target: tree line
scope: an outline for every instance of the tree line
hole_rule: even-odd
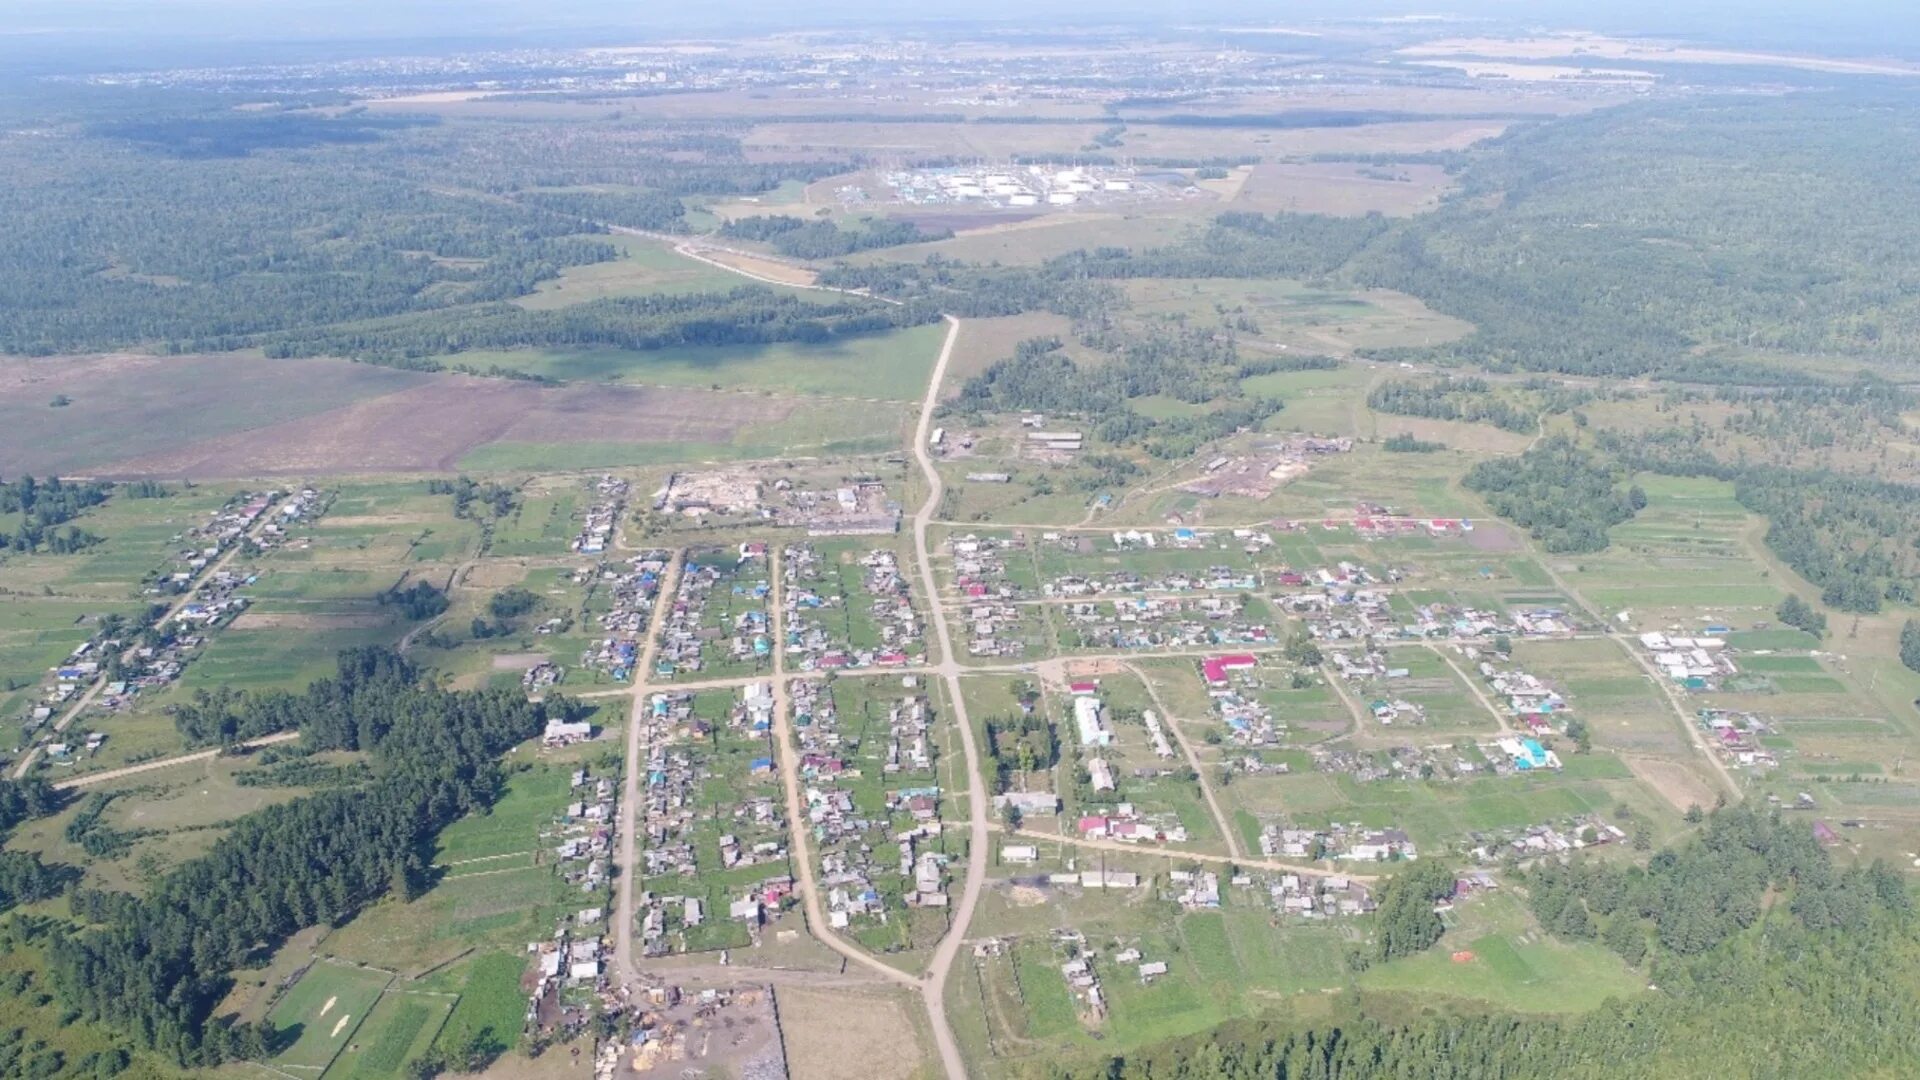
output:
[[[883,217],[863,217],[858,228],[843,228],[831,220],[807,220],[785,215],[747,217],[728,222],[719,229],[722,236],[769,243],[777,253],[792,258],[815,260],[836,258],[868,250],[952,238],[952,229],[924,229],[910,221]]]
[[[83,889],[73,895],[73,913],[87,928],[51,941],[50,971],[62,999],[84,1018],[118,1030],[192,1068],[266,1054],[277,1038],[266,1024],[215,1022],[211,1013],[227,993],[234,970],[254,964],[303,927],[340,922],[390,891],[410,900],[426,887],[433,837],[454,820],[493,801],[502,785],[497,756],[540,730],[548,715],[564,715],[565,703],[532,703],[516,690],[446,691],[389,649],[361,649],[342,654],[336,676],[318,681],[305,694],[228,698],[232,727],[258,732],[298,714],[303,746],[311,750],[358,750],[369,754],[374,779],[361,788],[324,791],[244,816],[203,856],[182,864],[161,878],[145,896]]]
[[[435,358],[474,350],[599,347],[643,351],[685,346],[754,345],[788,341],[814,343],[935,321],[937,313],[923,306],[894,306],[859,297],[802,298],[760,285],[745,285],[727,292],[605,298],[552,310],[530,310],[509,304],[495,304],[352,327],[326,327],[260,339],[270,357],[341,355],[371,362],[437,368]]]

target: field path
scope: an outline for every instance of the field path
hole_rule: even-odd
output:
[[[1429,643],[1430,650],[1437,656],[1464,682],[1479,702],[1494,719],[1503,733],[1512,734],[1513,729],[1505,712],[1498,708],[1477,679],[1472,677],[1449,655],[1440,646]]]
[[[1733,801],[1739,801],[1743,794],[1739,782],[1717,752],[1708,743],[1697,724],[1693,721],[1691,712],[1672,684],[1636,646],[1638,641],[1607,628],[1604,636],[1613,641],[1640,667],[1645,675],[1664,695],[1681,727],[1699,754],[1713,770]],[[1536,560],[1559,590],[1581,608],[1585,614],[1601,627],[1608,627],[1608,623],[1601,613],[1564,579],[1547,557]]]
[[[223,748],[212,748],[174,757],[144,762],[115,769],[80,776],[57,782],[52,785],[57,790],[77,789],[147,772],[195,762],[211,760],[223,752]],[[298,731],[288,731],[262,737],[236,744],[238,748],[251,749],[287,742],[299,738]]]
[[[1144,686],[1163,724],[1178,745],[1189,765],[1196,772],[1196,780],[1231,856],[1238,859],[1243,853],[1238,838],[1218,800],[1214,785],[1209,782],[1199,759],[1184,731],[1164,704],[1154,684],[1132,662],[1124,665]]]
[[[230,563],[275,517],[275,512],[285,497],[270,500],[240,538],[226,552],[203,568],[184,593],[153,624],[163,625],[177,617],[187,606],[196,600],[207,583]],[[95,700],[107,685],[104,668],[89,688],[53,725],[51,730],[54,735],[65,730],[87,706]],[[23,757],[11,774],[13,779],[22,779],[36,762],[49,736],[43,735]],[[133,660],[140,644],[136,641],[123,650],[121,657],[123,663]]]

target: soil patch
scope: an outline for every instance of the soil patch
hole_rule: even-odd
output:
[[[1464,534],[1469,546],[1477,551],[1496,552],[1510,552],[1520,550],[1522,546],[1518,536],[1512,529],[1503,524],[1483,520],[1474,522],[1474,528],[1472,532]]]
[[[162,357],[133,354],[0,359],[0,476],[26,472],[89,472],[105,464],[157,454],[202,441],[270,427],[435,382],[434,375],[329,359],[275,360],[239,354]]]
[[[1623,759],[1635,776],[1653,788],[1676,809],[1683,812],[1693,805],[1709,809],[1715,802],[1716,790],[1690,768],[1673,761],[1640,757],[1624,757]]]
[[[305,417],[121,460],[96,470],[100,475],[217,478],[394,472],[451,471],[462,457],[481,445],[501,440],[535,443],[727,443],[740,428],[784,420],[794,408],[791,402],[743,395],[660,388],[577,386],[546,387],[524,382],[438,374],[421,385]],[[191,429],[185,417],[175,415],[170,422]]]
[[[858,1075],[871,1080],[906,1080],[916,1074],[925,1058],[913,1033],[912,1021],[898,999],[836,990],[782,989],[777,995],[790,1075],[796,1080],[832,1080],[849,1075],[848,1062],[859,1062]]]

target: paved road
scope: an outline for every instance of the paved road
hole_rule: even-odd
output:
[[[205,567],[191,583],[189,588],[168,608],[155,625],[163,625],[174,618],[199,596],[206,584],[235,558],[250,540],[256,539],[265,525],[274,520],[282,499],[274,499],[266,506],[243,534],[227,551]],[[108,684],[103,672],[70,708],[53,723],[52,731],[57,734],[65,729],[95,700]],[[14,780],[24,777],[42,752],[45,736],[22,757],[11,775]],[[120,657],[123,663],[132,659],[139,646],[136,641],[124,649]]]
[[[210,760],[222,753],[222,748],[214,748],[168,758],[144,762],[115,769],[82,775],[54,783],[53,787],[60,790],[76,789],[108,782],[129,776],[195,762]],[[296,730],[262,737],[237,744],[239,748],[252,749],[292,741],[300,736]]]
[[[637,866],[638,807],[640,802],[640,777],[645,766],[642,712],[649,687],[649,677],[655,666],[663,623],[674,602],[683,558],[677,552],[663,574],[648,623],[647,634],[639,662],[634,669],[625,767],[617,830],[619,884],[615,916],[615,970],[623,981],[639,975],[634,963],[633,936]]]

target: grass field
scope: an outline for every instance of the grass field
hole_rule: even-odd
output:
[[[739,276],[676,253],[661,242],[618,234],[595,236],[596,241],[610,243],[620,249],[622,256],[612,261],[565,268],[557,278],[542,282],[535,292],[516,301],[522,307],[534,310],[549,310],[594,300],[642,296],[727,292],[746,283]],[[804,290],[793,290],[795,296],[809,296]]]
[[[455,1006],[456,996],[395,988],[383,994],[355,1035],[324,1075],[327,1080],[386,1080],[401,1076],[404,1066],[427,1052]]]
[[[1567,1013],[1593,1009],[1609,998],[1625,998],[1641,991],[1646,981],[1612,953],[1595,944],[1570,944],[1544,934],[1534,925],[1517,898],[1503,895],[1480,896],[1449,915],[1450,927],[1440,943],[1422,954],[1372,968],[1359,979],[1363,989],[1409,991],[1431,996],[1463,998],[1491,1006],[1524,1012]],[[1471,959],[1455,961],[1455,952],[1471,952]]]
[[[292,1033],[292,1042],[270,1061],[275,1069],[292,1076],[314,1076],[323,1073],[350,1041],[394,977],[388,971],[324,962],[315,962],[275,1007],[268,1018],[277,1030]]]
[[[621,381],[629,383],[910,401],[919,400],[947,329],[944,322],[895,331],[850,337],[822,344],[781,343],[768,345],[681,347],[643,351],[608,349],[565,350],[553,349],[464,353],[458,360],[481,369],[495,365],[561,380],[599,382]]]
[[[524,958],[516,953],[486,952],[474,959],[468,966],[458,1002],[447,1017],[435,1043],[446,1048],[462,1047],[477,1040],[490,1041],[508,1051],[519,1044],[526,1000],[520,989],[520,977],[526,966]]]

